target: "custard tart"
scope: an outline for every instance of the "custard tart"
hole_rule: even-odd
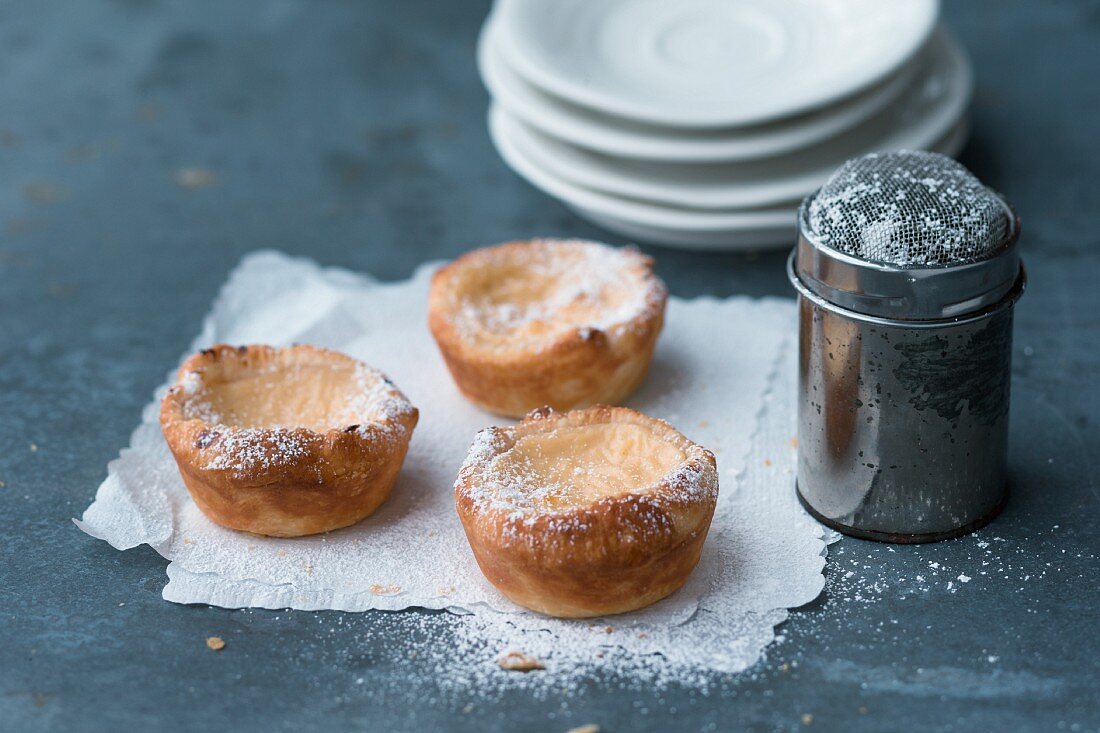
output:
[[[531,610],[557,617],[590,617],[627,612],[652,604],[680,588],[698,562],[718,497],[718,479],[714,455],[681,434],[667,423],[626,408],[597,406],[565,413],[541,408],[514,426],[486,428],[477,435],[455,484],[457,510],[476,560],[487,580],[512,601]]]
[[[218,525],[264,535],[290,537],[319,533],[354,524],[372,513],[389,495],[405,456],[419,414],[415,407],[382,373],[341,353],[305,345],[287,347],[217,345],[190,356],[179,369],[178,380],[162,400],[160,415],[162,430],[188,490],[200,510]]]
[[[474,250],[440,269],[433,277],[429,298],[429,326],[455,382],[467,399],[490,412],[516,418],[544,405],[561,411],[598,403],[616,404],[626,398],[644,380],[663,321],[668,289],[653,272],[653,259],[631,248],[618,249],[590,241],[537,239]]]

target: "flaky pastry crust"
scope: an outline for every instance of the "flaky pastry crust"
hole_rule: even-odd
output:
[[[434,273],[429,296],[429,326],[455,382],[466,398],[490,412],[515,418],[543,406],[566,410],[598,403],[615,404],[626,398],[644,380],[663,322],[668,289],[653,272],[653,259],[631,248],[617,249],[598,243],[576,240],[535,239],[508,243],[471,251]]]
[[[592,617],[627,612],[652,604],[681,588],[698,561],[718,498],[718,479],[714,455],[663,422],[627,408],[597,406],[564,414],[545,409],[533,412],[516,426],[485,429],[477,436],[455,484],[457,510],[478,565],[488,580],[509,599],[529,609],[556,617]],[[546,458],[544,445],[564,446],[587,443],[596,456],[611,442],[664,454],[658,476],[648,484],[605,491],[593,485],[591,498],[539,485],[539,472],[567,476],[586,471],[567,454]],[[614,476],[619,464],[649,460],[643,455],[624,455],[621,460],[613,458],[599,477]],[[531,435],[542,441],[521,458],[511,456]],[[601,427],[599,434],[585,438],[589,427]],[[531,460],[543,467],[531,470]],[[616,430],[629,434],[617,439]]]
[[[179,368],[177,384],[169,389],[161,404],[160,419],[163,432],[187,488],[200,510],[211,520],[223,526],[264,535],[287,537],[315,534],[354,524],[372,513],[388,497],[404,459],[419,414],[385,375],[343,354],[307,345],[278,348],[262,345],[236,347],[221,344],[191,355]]]

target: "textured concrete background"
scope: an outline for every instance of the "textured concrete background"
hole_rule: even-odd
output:
[[[701,729],[875,731],[1099,729],[1100,585],[1098,578],[1100,310],[1100,191],[1100,3],[1086,0],[948,2],[947,17],[973,54],[978,74],[974,137],[962,160],[1014,202],[1024,220],[1023,246],[1033,285],[1018,309],[1012,438],[1013,499],[1003,516],[979,536],[933,546],[897,548],[848,540],[833,548],[825,595],[794,614],[765,661],[709,696],[676,688],[650,695],[601,679],[540,701],[518,691],[492,700],[437,695],[429,668],[392,653],[384,638],[361,633],[395,625],[386,614],[276,613],[176,606],[160,600],[165,561],[147,548],[121,553],[78,532],[68,520],[83,511],[156,386],[184,351],[228,270],[249,250],[267,246],[391,278],[406,277],[420,260],[454,255],[468,247],[537,233],[608,238],[510,174],[491,149],[485,129],[486,96],[474,71],[474,42],[486,3],[274,0],[265,3],[38,0],[0,4],[0,540],[0,728],[13,731],[138,729],[271,731],[343,728],[555,731],[592,721],[612,730]],[[787,293],[781,255],[713,256],[658,252],[658,269],[677,295]],[[230,641],[218,655],[203,646],[212,633]]]

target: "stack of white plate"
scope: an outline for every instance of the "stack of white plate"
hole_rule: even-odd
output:
[[[818,187],[844,160],[867,152],[903,149],[934,149],[954,156],[967,137],[966,111],[972,91],[972,73],[964,51],[938,23],[938,0],[499,0],[483,30],[478,49],[480,72],[493,98],[489,124],[493,141],[506,163],[528,181],[604,228],[636,239],[664,245],[729,250],[791,244],[798,201]]]

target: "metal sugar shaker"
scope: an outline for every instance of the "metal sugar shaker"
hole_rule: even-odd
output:
[[[799,240],[788,261],[788,276],[799,293],[799,391],[797,492],[803,504],[818,520],[848,535],[891,542],[929,542],[963,535],[989,522],[1005,504],[1013,306],[1025,288],[1026,278],[1018,253],[1019,220],[1004,200],[953,159],[934,153],[903,151],[869,155],[847,162],[799,208]]]

